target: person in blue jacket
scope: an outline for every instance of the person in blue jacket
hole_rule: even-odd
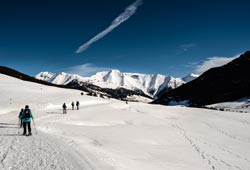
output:
[[[33,121],[33,116],[31,110],[30,110],[28,105],[26,105],[21,117],[23,124],[24,132],[23,130],[23,135],[28,135],[26,136],[32,135],[31,130],[31,118]],[[26,134],[26,131],[28,125],[28,134]]]

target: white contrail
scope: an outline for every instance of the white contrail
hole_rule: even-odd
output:
[[[136,0],[135,2],[126,8],[124,12],[119,15],[118,17],[114,19],[110,26],[105,29],[105,30],[98,34],[87,42],[80,46],[75,52],[76,53],[80,53],[84,51],[93,43],[97,41],[105,36],[122,23],[127,20],[134,14],[136,13],[137,9],[142,3],[143,0]]]

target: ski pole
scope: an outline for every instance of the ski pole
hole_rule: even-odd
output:
[[[18,135],[20,132],[19,133],[20,126],[20,117],[18,120]]]
[[[35,125],[34,119],[32,119],[33,124],[34,126],[35,132],[37,135],[37,131]]]

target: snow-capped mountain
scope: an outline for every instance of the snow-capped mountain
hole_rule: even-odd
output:
[[[84,80],[84,78],[78,75],[74,74],[69,74],[62,72],[57,74],[49,72],[42,72],[38,74],[34,77],[37,79],[49,82],[55,84],[61,85],[65,85],[69,83],[73,80],[75,79],[80,80]]]
[[[188,82],[189,82],[199,77],[199,75],[191,73],[189,74],[185,77],[182,78],[183,81]]]
[[[133,90],[138,90],[138,89],[142,90],[145,94],[152,96],[156,96],[159,92],[165,88],[175,88],[187,82],[180,78],[176,78],[169,76],[159,75],[161,74],[150,75],[135,73],[123,73],[118,70],[112,70],[110,71],[100,72],[90,77],[89,80],[90,81],[94,84],[104,87],[111,87],[113,88],[122,87]]]
[[[173,89],[198,77],[197,75],[191,74],[183,78],[176,78],[169,76],[159,75],[161,74],[150,75],[135,73],[123,73],[118,70],[107,71],[99,72],[94,75],[90,77],[81,77],[80,75],[63,73],[56,74],[48,72],[42,72],[35,76],[37,79],[46,81],[55,84],[61,84],[65,85],[69,83],[73,80],[76,79],[79,81],[91,83],[100,87],[105,88],[110,88],[115,89],[119,87],[125,88],[131,90],[142,90],[146,94],[154,98],[161,91],[165,89]]]

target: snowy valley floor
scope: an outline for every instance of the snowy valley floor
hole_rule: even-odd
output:
[[[81,163],[81,158],[73,153],[71,148],[55,138],[40,132],[36,133],[33,129],[33,136],[26,137],[21,135],[23,130],[17,128],[17,124],[16,113],[9,113],[11,114],[0,115],[0,121],[1,119],[0,128],[0,169],[3,170],[40,170],[48,169],[63,170],[77,170],[86,168],[91,169],[86,163]],[[71,156],[74,155],[74,157]]]
[[[170,107],[137,103],[126,103],[121,101],[100,99],[87,96],[81,96],[79,91],[75,90],[59,89],[26,82],[0,75],[0,93],[2,98],[0,104],[0,170],[33,169],[40,170],[44,169],[95,170],[207,170],[215,169],[220,170],[250,170],[250,115],[247,113],[225,112],[176,106]],[[25,104],[29,104],[35,116],[35,121],[38,134],[36,134],[33,126],[33,136],[29,137],[18,135],[17,122],[18,109]],[[62,114],[61,106],[63,102],[69,102],[80,100],[81,105],[80,110],[68,110],[67,114]],[[23,99],[25,92],[29,94],[27,98]],[[12,102],[10,107],[10,97]]]

